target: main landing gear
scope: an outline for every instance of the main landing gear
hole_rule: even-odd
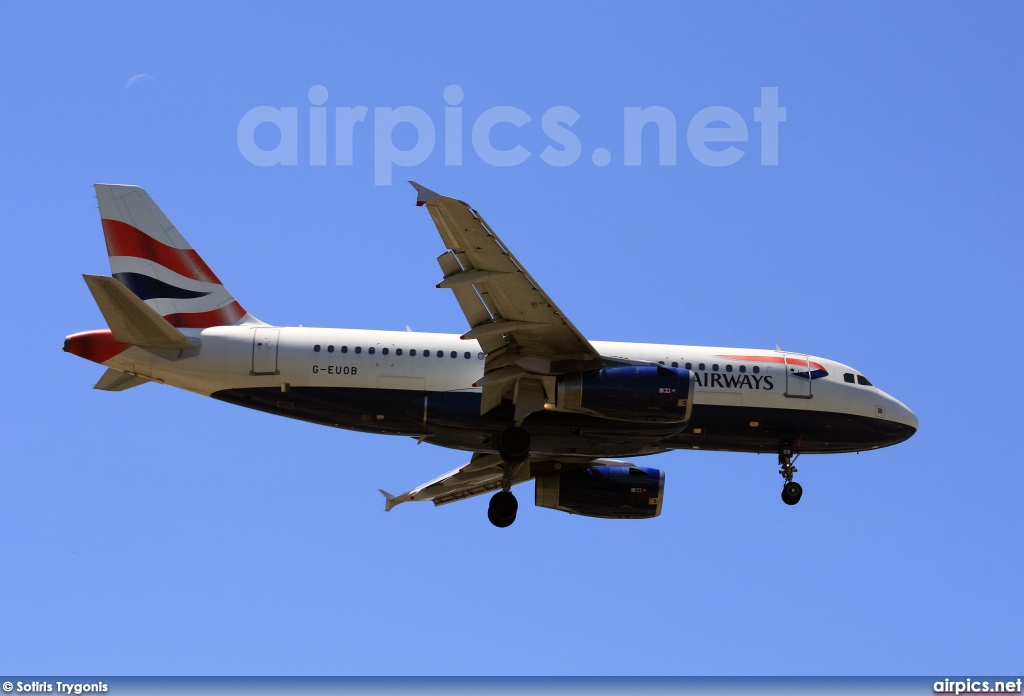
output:
[[[515,521],[518,509],[518,504],[517,500],[510,490],[514,473],[518,466],[528,459],[530,447],[530,434],[520,426],[513,426],[503,431],[499,438],[499,454],[504,463],[504,472],[502,480],[502,490],[494,495],[491,499],[488,510],[488,520],[497,527],[508,527]]]
[[[785,481],[781,496],[784,503],[788,505],[796,505],[799,501],[802,495],[802,488],[799,483],[792,480],[794,474],[798,471],[793,463],[799,455],[792,456],[792,451],[789,447],[784,447],[779,454],[780,475],[782,475]]]

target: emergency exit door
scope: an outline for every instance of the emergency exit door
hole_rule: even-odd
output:
[[[279,330],[259,328],[254,331],[252,360],[252,375],[269,375],[278,374],[277,360],[278,356],[278,344]]]

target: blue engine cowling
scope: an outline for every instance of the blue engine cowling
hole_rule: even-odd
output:
[[[675,422],[686,423],[690,418],[696,381],[687,369],[650,365],[612,367],[590,372],[565,375],[558,380],[557,407],[564,410],[590,413],[608,418],[633,421]]]
[[[657,469],[623,465],[615,466],[596,466],[561,472],[536,475],[535,505],[591,517],[622,519],[644,519],[658,516],[661,511],[665,473]]]

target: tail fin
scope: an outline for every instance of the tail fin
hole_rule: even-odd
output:
[[[95,188],[100,210],[112,275],[173,326],[179,328],[202,328],[260,322],[246,312],[145,191],[138,186],[97,184]]]

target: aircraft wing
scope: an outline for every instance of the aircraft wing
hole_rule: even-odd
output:
[[[432,501],[436,506],[471,497],[500,489],[503,475],[502,461],[496,453],[475,453],[470,462],[459,467],[400,495],[394,496],[381,488],[380,492],[386,497],[385,511],[390,511],[394,506],[405,502],[418,501]],[[518,472],[526,476],[513,482],[518,483],[529,479],[529,466],[520,466]]]
[[[444,277],[438,287],[452,289],[471,327],[461,338],[478,340],[487,357],[484,376],[477,384],[483,391],[481,413],[485,413],[506,398],[515,399],[518,407],[517,385],[523,377],[551,375],[596,366],[601,356],[529,274],[477,212],[464,202],[440,195],[414,182],[410,182],[418,191],[417,204],[426,206],[448,250],[438,258]],[[516,419],[544,406],[544,393],[554,389],[553,381],[528,380],[522,386],[525,397]]]
[[[386,500],[385,512],[404,502],[430,501],[439,506],[502,489],[503,463],[498,454],[476,452],[470,462],[459,467],[400,495],[393,495],[380,488]],[[605,463],[615,465],[628,465],[628,463],[611,460],[595,460],[583,458],[553,460],[532,458],[515,467],[511,482],[513,486],[531,479],[531,471],[562,470],[584,467],[594,463]]]

